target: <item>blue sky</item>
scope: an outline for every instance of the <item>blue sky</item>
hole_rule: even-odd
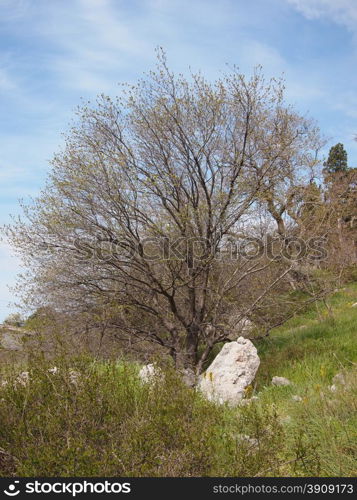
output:
[[[62,135],[67,129],[81,98],[93,100],[98,93],[116,94],[118,82],[133,81],[154,66],[156,46],[162,46],[167,53],[170,66],[177,71],[187,72],[189,67],[200,69],[212,79],[220,75],[227,65],[237,64],[243,72],[250,73],[255,65],[262,64],[267,76],[285,74],[287,98],[302,113],[307,112],[317,120],[324,135],[330,138],[327,149],[336,142],[343,142],[348,153],[350,166],[357,166],[357,142],[353,141],[357,127],[357,0],[0,0],[0,224],[8,223],[10,214],[19,214],[19,198],[27,199],[40,191],[49,168],[49,161],[62,142]],[[15,299],[7,287],[14,284],[21,267],[5,241],[0,246],[0,321],[16,307],[7,305]]]

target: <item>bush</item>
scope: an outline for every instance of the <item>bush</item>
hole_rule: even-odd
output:
[[[210,461],[215,443],[215,432],[220,422],[220,412],[218,408],[202,400],[195,392],[184,385],[173,372],[167,371],[165,384],[145,385],[138,380],[136,366],[124,362],[101,364],[83,358],[74,360],[56,360],[57,373],[49,373],[50,366],[43,361],[33,360],[29,369],[29,382],[21,385],[14,375],[1,390],[0,415],[0,443],[4,450],[10,450],[17,461],[16,474],[22,476],[40,475],[45,476],[87,476],[204,475],[209,473]]]
[[[13,456],[14,463],[13,474],[21,476],[197,476],[254,475],[267,470],[279,474],[279,456],[284,447],[283,428],[274,409],[260,410],[254,406],[238,409],[217,406],[203,399],[199,393],[183,384],[175,372],[165,369],[165,380],[150,384],[142,384],[137,375],[137,366],[124,362],[99,363],[87,358],[55,360],[57,369],[49,372],[50,366],[45,360],[31,359],[28,376],[6,375],[8,382],[0,387],[0,446]],[[9,470],[0,469],[0,475],[9,475]]]

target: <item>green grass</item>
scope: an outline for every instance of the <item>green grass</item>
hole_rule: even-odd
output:
[[[356,396],[357,382],[357,307],[351,307],[357,300],[357,284],[351,284],[343,290],[333,295],[328,301],[333,313],[321,304],[316,309],[292,319],[283,327],[276,329],[268,339],[261,343],[258,350],[261,358],[261,366],[257,377],[255,390],[259,395],[259,406],[263,408],[274,406],[285,424],[287,431],[287,446],[293,446],[297,435],[301,435],[304,443],[314,456],[315,464],[319,464],[319,474],[331,476],[356,475],[357,441],[357,400]],[[332,379],[338,373],[344,374],[347,380],[347,387],[337,386],[337,392],[331,392]],[[276,387],[270,384],[273,375],[284,376],[292,382],[292,386]],[[291,399],[293,395],[301,396],[302,402],[296,402]]]
[[[215,405],[204,400],[199,393],[186,387],[171,370],[165,370],[165,383],[159,381],[153,385],[143,385],[138,378],[138,365],[126,362],[99,362],[87,357],[62,356],[51,362],[37,356],[29,356],[30,383],[22,387],[16,381],[19,365],[2,366],[0,377],[9,383],[0,389],[0,475],[39,476],[306,476],[356,476],[357,435],[356,387],[357,335],[357,309],[350,306],[357,301],[357,284],[352,284],[329,299],[333,314],[322,304],[291,320],[257,345],[262,362],[254,386],[248,391],[258,396],[258,400],[238,409]],[[331,392],[332,379],[336,373],[344,373],[347,384],[338,386],[336,392]],[[286,387],[271,386],[271,379],[274,375],[287,377],[293,384]],[[47,371],[54,364],[60,369],[56,375]],[[71,369],[80,374],[74,384]],[[301,397],[301,402],[293,401],[292,395]]]
[[[317,310],[312,309],[304,315],[299,315],[292,319],[288,323],[272,332],[270,336],[258,345],[258,349],[261,360],[261,366],[257,379],[257,386],[261,391],[274,375],[284,376],[292,380],[298,387],[306,389],[312,382],[324,384],[328,383],[336,372],[356,366],[357,356],[357,307],[351,307],[357,300],[357,285],[353,284],[342,292],[337,293],[329,299],[329,304],[332,308],[332,314],[321,304],[317,304]]]

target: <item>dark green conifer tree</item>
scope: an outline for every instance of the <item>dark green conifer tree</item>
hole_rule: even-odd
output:
[[[329,174],[333,174],[339,172],[343,172],[347,171],[348,167],[347,158],[347,153],[342,143],[339,143],[334,146],[330,148],[328,158],[326,162],[324,162],[325,171]]]

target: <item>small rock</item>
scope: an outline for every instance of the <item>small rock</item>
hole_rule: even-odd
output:
[[[15,381],[15,385],[19,385],[23,387],[26,387],[28,384],[30,380],[29,373],[28,371],[24,371],[19,374]]]
[[[353,304],[352,303],[352,307],[357,307],[357,302]]]
[[[329,389],[331,392],[336,392],[337,390],[337,386],[334,384],[330,386]]]
[[[59,370],[56,366],[55,367],[48,369],[48,372],[52,374],[57,374]]]
[[[144,365],[139,372],[138,377],[139,375],[139,377],[143,383],[148,383],[152,382],[159,377],[162,377],[162,373],[160,369],[153,364],[147,364],[149,365]]]
[[[346,385],[346,382],[345,377],[343,373],[338,373],[333,377],[332,381],[334,385],[335,384]]]
[[[272,384],[276,386],[287,386],[291,385],[291,381],[284,377],[274,376],[272,379]]]
[[[302,400],[302,398],[298,395],[293,395],[292,398],[293,401],[297,402],[301,402]]]

